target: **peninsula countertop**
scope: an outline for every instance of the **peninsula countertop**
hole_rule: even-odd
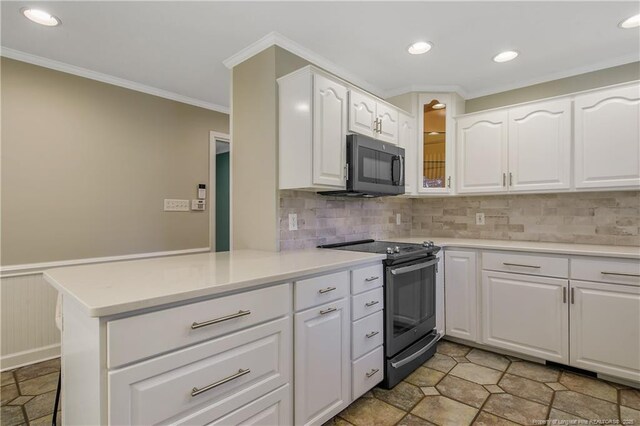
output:
[[[310,249],[295,251],[275,252],[252,250],[236,250],[228,252],[195,254],[67,267],[47,270],[44,274],[45,279],[65,296],[74,299],[90,317],[101,317],[178,302],[285,281],[304,276],[326,272],[383,260],[385,255],[345,251]]]
[[[617,246],[563,243],[501,240],[471,239],[432,237],[411,237],[409,238],[398,238],[388,239],[394,241],[408,243],[421,243],[426,240],[432,240],[435,244],[444,248],[463,248],[493,250],[522,251],[537,253],[567,255],[609,257],[633,259],[640,260],[640,247],[628,246]]]

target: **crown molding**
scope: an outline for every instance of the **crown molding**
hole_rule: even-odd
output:
[[[383,93],[385,99],[396,96],[412,92],[426,92],[449,93],[453,92],[459,94],[463,99],[467,99],[468,94],[464,88],[460,86],[456,85],[411,85],[388,90]]]
[[[383,97],[384,91],[358,76],[350,72],[326,58],[314,52],[292,40],[276,32],[271,32],[223,61],[223,64],[230,69],[272,46],[276,45],[308,61],[317,67],[321,68],[377,96]]]
[[[194,106],[227,114],[231,112],[228,107],[211,103],[164,90],[94,71],[20,51],[2,46],[0,52],[0,56],[63,72],[74,75],[140,92]]]
[[[640,61],[640,55],[636,53],[620,57],[611,59],[593,64],[568,70],[547,74],[543,76],[528,80],[510,83],[510,84],[495,86],[490,88],[469,92],[467,99],[471,99],[486,96],[535,85],[565,78],[576,76],[587,73],[601,70]]]

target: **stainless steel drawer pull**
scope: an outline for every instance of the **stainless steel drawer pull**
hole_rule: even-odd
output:
[[[324,315],[335,311],[338,309],[336,308],[329,308],[327,309],[319,311],[320,315]]]
[[[622,276],[629,277],[640,277],[640,274],[625,273],[607,272],[601,272],[601,274],[606,275]]]
[[[372,302],[365,303],[366,308],[367,307],[370,307],[375,305],[379,303],[379,301],[370,301]]]
[[[251,369],[239,369],[238,372],[217,382],[211,384],[203,388],[199,389],[195,387],[192,389],[191,396],[194,397],[231,381],[250,373]]]
[[[371,338],[379,334],[379,332],[377,331],[373,331],[373,332],[366,334],[366,338]]]
[[[218,318],[208,321],[200,323],[196,322],[192,322],[191,329],[196,329],[219,323],[233,319],[245,316],[251,314],[250,310],[245,311],[241,310],[237,312],[237,313]]]
[[[539,269],[542,267],[540,266],[530,265],[511,263],[503,262],[503,265],[508,266],[524,267],[526,268]]]
[[[379,369],[372,369],[370,372],[366,373],[366,377],[369,378],[376,374],[378,371],[379,373]]]
[[[366,277],[365,281],[368,282],[374,281],[379,279],[379,276],[372,276],[367,278]]]
[[[323,294],[336,290],[336,287],[328,287],[324,289],[320,289],[319,292],[321,294]]]

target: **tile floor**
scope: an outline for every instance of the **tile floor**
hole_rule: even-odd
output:
[[[421,367],[392,390],[375,388],[356,401],[325,425],[346,426],[377,426],[396,425],[409,426],[430,425],[451,426],[476,425],[516,425],[551,424],[555,425],[606,424],[631,424],[640,425],[640,390],[634,389],[566,371],[441,340],[434,356]]]
[[[409,426],[432,425],[451,426],[476,425],[589,424],[588,420],[601,420],[590,424],[616,424],[605,420],[619,420],[621,424],[640,425],[640,390],[634,389],[593,378],[445,341],[440,341],[436,355],[392,390],[375,388],[326,424],[338,426],[377,426],[396,425]],[[60,365],[59,358],[2,373],[0,426],[9,426],[25,424],[36,425],[51,424],[54,397]]]
[[[27,425],[51,425],[54,402],[60,368],[60,358],[50,360],[1,373],[0,406],[0,426]],[[59,425],[61,419],[59,413],[58,420]]]

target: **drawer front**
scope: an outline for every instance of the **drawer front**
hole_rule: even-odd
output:
[[[623,284],[640,286],[640,261],[631,259],[613,259],[591,258],[571,258],[571,279],[619,284]]]
[[[291,318],[287,317],[204,343],[109,373],[109,423],[121,425],[171,423],[193,415],[207,405],[210,418],[218,418],[289,382],[291,366]]]
[[[383,339],[384,335],[383,328],[383,311],[379,311],[379,312],[354,322],[352,326],[352,355],[353,359],[356,359],[375,348],[383,344]]]
[[[352,392],[353,400],[355,400],[371,389],[383,379],[384,363],[384,355],[382,346],[378,348],[356,361],[352,362]]]
[[[298,311],[323,304],[346,297],[349,290],[349,271],[342,272],[325,275],[295,282],[295,310]]]
[[[351,293],[355,295],[356,294],[382,286],[384,278],[384,271],[382,263],[366,267],[352,270],[351,275],[352,280],[351,287]]]
[[[568,278],[568,258],[550,256],[519,253],[487,252],[482,252],[482,269],[489,270],[544,276],[563,278]]]
[[[289,314],[291,309],[289,283],[275,286],[149,313],[107,322],[108,350],[108,367],[112,368],[206,340],[282,316]],[[219,322],[193,329],[193,323],[205,324],[212,320],[221,320]]]
[[[208,409],[200,410],[194,414],[181,419],[174,423],[177,425],[185,425],[206,424],[210,426],[216,425],[220,426],[237,425],[249,426],[252,425],[271,426],[278,425],[288,425],[292,424],[291,414],[292,408],[291,385],[286,385],[220,418],[214,419]]]
[[[368,315],[382,310],[384,306],[384,294],[382,286],[377,288],[378,289],[371,290],[352,297],[352,320],[358,320]]]

